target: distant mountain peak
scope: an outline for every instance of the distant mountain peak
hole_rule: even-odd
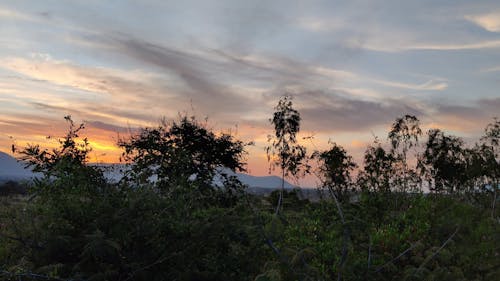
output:
[[[12,156],[7,153],[0,151],[0,179],[13,179],[28,178],[34,175],[29,169],[25,169],[23,165],[19,162]]]

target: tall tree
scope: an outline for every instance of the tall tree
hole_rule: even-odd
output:
[[[335,193],[337,197],[342,199],[352,186],[352,182],[351,173],[357,166],[350,155],[348,155],[345,149],[341,146],[333,142],[330,149],[325,151],[315,151],[311,157],[317,159],[319,163],[318,167],[320,180],[321,179],[323,188],[328,188],[330,192]]]
[[[281,97],[275,108],[273,116],[269,121],[274,127],[274,135],[270,135],[267,140],[271,144],[266,148],[266,152],[270,166],[270,171],[276,167],[281,168],[281,188],[277,206],[276,207],[276,214],[278,214],[282,206],[285,178],[291,175],[296,177],[302,171],[308,172],[309,168],[307,164],[306,153],[306,148],[297,142],[297,135],[300,130],[301,117],[299,112],[293,108],[292,97],[287,95]]]
[[[490,123],[486,126],[484,135],[481,139],[481,149],[484,161],[484,170],[483,174],[485,177],[488,185],[493,195],[492,208],[492,216],[494,216],[496,203],[498,194],[500,190],[500,121],[498,118],[494,118],[493,122]]]
[[[463,140],[455,136],[447,135],[439,129],[432,129],[428,131],[428,138],[424,152],[419,162],[422,172],[426,177],[429,183],[429,187],[432,191],[439,192],[445,191],[452,193],[461,190],[462,184],[467,180],[466,175],[467,170],[466,153]]]
[[[409,169],[408,160],[408,153],[411,148],[418,145],[419,138],[422,134],[419,124],[419,120],[417,117],[410,115],[406,115],[396,119],[392,126],[388,136],[391,143],[392,152],[396,157],[398,165],[398,170],[401,175],[398,181],[400,186],[402,186],[402,191],[404,192],[408,190],[409,181],[415,178],[408,175],[414,174],[414,171]]]
[[[375,139],[374,144],[369,146],[366,150],[364,156],[364,167],[358,178],[358,182],[362,188],[379,192],[390,192],[391,188],[394,171],[394,164],[396,160],[393,155],[385,150],[377,139]]]

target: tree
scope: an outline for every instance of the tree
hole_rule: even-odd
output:
[[[188,196],[168,196],[154,188],[139,188],[135,185],[107,183],[104,178],[94,178],[90,171],[96,168],[88,163],[87,153],[91,150],[86,140],[79,141],[79,134],[84,126],[75,126],[69,117],[70,129],[66,137],[59,140],[60,146],[52,150],[41,149],[38,145],[31,145],[19,151],[25,160],[46,176],[34,185],[45,192],[28,200],[22,199],[14,203],[11,215],[0,208],[0,280],[242,280],[257,272],[263,266],[263,262],[254,260],[256,255],[265,261],[267,254],[254,222],[254,214],[249,211],[242,200],[237,200],[232,204],[207,204],[203,201],[194,201]],[[224,134],[215,135],[190,118],[171,125],[163,130],[150,129],[146,132],[165,133],[161,135],[137,135],[127,147],[134,153],[127,156],[142,155],[138,164],[169,165],[176,171],[165,170],[163,176],[169,176],[170,185],[187,181],[186,188],[181,190],[187,194],[199,196],[201,192],[197,188],[203,184],[214,186],[211,174],[220,167],[242,168],[243,144]],[[163,160],[162,151],[170,153],[177,158],[156,162],[152,160]],[[183,181],[175,178],[174,172],[182,172]],[[175,166],[176,160],[189,162],[179,164],[180,168]],[[144,162],[146,155],[150,155],[152,162]],[[154,169],[158,167],[143,166],[147,169]],[[226,194],[228,190],[217,192]],[[133,147],[140,144],[145,146]]]
[[[469,192],[474,192],[484,188],[484,185],[488,183],[487,175],[489,172],[488,170],[491,157],[490,150],[486,146],[482,145],[476,143],[473,148],[466,148],[463,152],[465,160],[466,169],[466,176],[465,174],[463,185],[466,186]]]
[[[500,121],[498,118],[494,118],[492,123],[488,124],[485,129],[484,135],[481,139],[482,143],[480,147],[482,158],[484,161],[483,171],[482,175],[486,178],[486,183],[490,188],[493,195],[492,206],[492,216],[494,216],[496,203],[497,199],[497,195],[500,189]]]
[[[119,146],[124,148],[123,159],[128,162],[132,162],[132,167],[128,172],[128,178],[139,184],[152,184],[167,194],[185,186],[192,186],[203,195],[210,195],[214,190],[214,178],[219,172],[223,177],[225,183],[234,182],[235,178],[224,173],[224,168],[233,171],[244,171],[245,143],[234,139],[230,134],[222,134],[218,136],[196,121],[194,117],[188,118],[184,116],[177,122],[168,123],[164,121],[156,128],[144,128],[137,134],[132,136],[128,139],[119,141]]]
[[[306,148],[297,142],[297,135],[300,130],[300,126],[301,118],[299,112],[293,108],[292,97],[287,95],[281,97],[276,107],[273,116],[269,121],[274,127],[275,136],[269,136],[268,141],[272,144],[266,148],[266,153],[270,162],[270,171],[276,167],[281,168],[281,189],[276,211],[277,215],[282,205],[285,178],[290,175],[297,176],[302,171],[308,172],[308,166],[306,162]]]
[[[409,169],[407,161],[408,151],[413,147],[418,145],[419,136],[423,135],[419,125],[419,121],[417,117],[410,115],[405,115],[394,122],[388,135],[388,139],[390,140],[392,149],[392,154],[396,156],[399,172],[401,173],[400,180],[398,180],[400,186],[402,186],[402,191],[405,192],[408,190],[408,185],[410,180],[415,178],[408,175],[414,174],[414,171]]]
[[[323,188],[328,188],[330,191],[335,193],[337,197],[342,199],[347,191],[348,192],[352,185],[351,172],[357,167],[356,163],[352,161],[352,156],[348,155],[344,148],[336,143],[332,143],[331,149],[324,151],[317,151],[311,156],[319,161],[318,169]]]
[[[77,141],[79,134],[85,127],[83,123],[78,126],[76,126],[69,115],[63,118],[69,123],[69,130],[65,137],[57,140],[60,146],[49,151],[48,149],[43,149],[37,144],[28,144],[27,147],[20,150],[14,147],[14,151],[20,154],[20,160],[24,161],[28,167],[33,168],[33,171],[41,173],[48,177],[53,176],[58,169],[55,167],[62,166],[69,166],[66,164],[72,164],[78,166],[84,166],[88,161],[88,155],[92,150],[89,145],[88,141],[85,137],[79,144]]]
[[[28,144],[26,148],[20,149],[14,147],[14,151],[20,155],[19,159],[25,163],[27,167],[31,167],[34,172],[41,173],[44,177],[45,182],[41,181],[36,182],[35,188],[43,188],[50,193],[59,192],[69,189],[79,189],[79,191],[92,192],[96,191],[95,189],[104,185],[105,179],[101,170],[97,166],[88,165],[89,153],[93,150],[90,146],[87,138],[79,139],[81,131],[86,128],[84,122],[77,126],[69,115],[64,117],[69,126],[67,134],[62,138],[57,139],[59,146],[50,150],[41,148],[39,144]]]
[[[419,166],[422,172],[426,177],[429,183],[429,187],[432,191],[439,192],[446,191],[450,193],[461,190],[463,183],[467,181],[466,168],[466,151],[463,147],[464,143],[462,139],[454,136],[448,135],[438,129],[432,129],[427,132],[428,138],[424,152],[419,162]]]
[[[378,192],[390,192],[394,170],[394,164],[396,160],[393,155],[385,150],[377,139],[375,139],[374,144],[369,146],[366,150],[364,156],[364,165],[363,172],[360,173],[358,182],[365,189]]]

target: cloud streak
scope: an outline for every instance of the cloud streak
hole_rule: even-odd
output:
[[[426,114],[414,105],[408,104],[403,101],[386,99],[385,101],[374,101],[358,99],[338,94],[340,93],[319,91],[306,91],[293,94],[296,98],[296,103],[302,115],[305,129],[317,132],[351,132],[368,131],[375,128],[389,124],[397,117],[403,114],[410,114],[420,116]]]
[[[87,67],[73,64],[67,61],[53,59],[48,55],[35,54],[31,59],[19,58],[8,58],[0,60],[0,67],[10,70],[28,77],[58,85],[70,87],[79,90],[97,93],[119,96],[124,93],[149,94],[158,91],[141,81],[150,80],[155,76],[139,71],[126,71],[101,67]],[[133,97],[133,95],[128,95],[128,97]]]
[[[0,18],[13,20],[32,21],[37,21],[39,20],[35,17],[28,14],[24,13],[11,9],[3,7],[0,6]]]
[[[235,92],[225,85],[216,81],[216,78],[211,76],[211,73],[204,71],[206,69],[202,65],[210,62],[203,59],[202,57],[151,43],[132,39],[117,39],[115,42],[118,49],[129,56],[138,60],[174,74],[183,82],[186,87],[185,89],[177,89],[182,93],[188,95],[191,100],[201,105],[206,109],[213,109],[221,106],[229,109],[238,110],[252,106],[252,99]]]
[[[479,99],[474,101],[468,105],[440,104],[434,106],[432,114],[429,114],[427,119],[435,125],[445,130],[449,129],[460,133],[477,134],[481,134],[484,127],[491,122],[493,117],[499,117],[500,98],[491,98],[487,99]]]
[[[494,12],[480,15],[468,15],[464,18],[475,24],[483,28],[488,31],[493,32],[500,32],[500,11],[496,11],[498,12]]]
[[[5,22],[0,31],[0,129],[4,135],[0,142],[0,149],[7,147],[6,135],[24,136],[25,140],[41,140],[47,131],[61,133],[65,127],[61,117],[69,113],[77,120],[86,120],[91,139],[96,139],[99,146],[109,154],[113,138],[131,128],[156,124],[161,117],[176,118],[179,112],[208,118],[217,129],[238,126],[241,136],[258,141],[259,157],[271,128],[268,120],[280,95],[288,92],[295,95],[295,103],[304,118],[303,129],[322,136],[341,135],[343,144],[350,145],[349,135],[358,139],[350,146],[360,148],[372,139],[368,131],[381,132],[397,117],[403,114],[415,114],[424,121],[465,134],[478,131],[499,108],[494,89],[498,88],[497,65],[491,62],[500,61],[499,15],[500,4],[492,0],[472,4],[465,1],[409,1],[395,5],[364,0],[352,2],[314,1],[306,5],[292,0],[267,2],[229,1],[209,1],[202,3],[191,1],[153,3],[139,7],[125,3],[121,4],[73,1],[65,5],[36,2],[11,1],[0,6],[0,18]]]

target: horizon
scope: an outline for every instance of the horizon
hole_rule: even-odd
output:
[[[25,146],[28,142],[52,147],[46,136],[61,137],[68,128],[62,117],[70,114],[76,123],[85,122],[87,126],[82,135],[87,136],[94,150],[90,157],[93,162],[118,163],[120,150],[116,145],[117,139],[141,127],[157,125],[161,118],[174,119],[180,114],[195,115],[199,120],[208,117],[207,125],[217,131],[230,132],[243,141],[254,141],[256,145],[248,148],[248,169],[251,175],[268,175],[268,163],[264,148],[273,129],[268,121],[280,96],[287,93],[294,97],[294,105],[302,116],[301,137],[314,136],[314,140],[300,140],[309,150],[326,149],[330,140],[344,146],[359,165],[365,150],[375,135],[385,142],[389,126],[403,114],[416,115],[421,121],[422,129],[439,128],[473,143],[500,109],[500,3],[496,1],[412,1],[398,4],[363,0],[354,2],[316,1],[305,4],[293,1],[260,2],[222,1],[167,3],[160,1],[122,4],[75,1],[66,4],[19,1],[0,4],[0,42],[0,150],[8,153],[10,145]]]

